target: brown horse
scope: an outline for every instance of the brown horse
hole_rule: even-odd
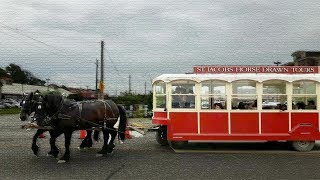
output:
[[[122,141],[125,137],[126,121],[127,121],[125,109],[121,106],[117,105],[111,100],[105,100],[89,101],[78,103],[69,103],[63,99],[63,97],[59,94],[47,94],[40,100],[35,113],[35,118],[39,126],[40,125],[51,125],[56,131],[52,138],[55,138],[64,133],[65,139],[65,153],[59,162],[64,162],[70,160],[70,152],[69,148],[73,131],[77,130],[97,128],[103,130],[104,140],[104,144],[102,148],[98,153],[101,154],[105,154],[112,153],[115,146],[113,143],[118,133]],[[82,143],[82,146],[86,147],[90,137],[87,136]],[[119,127],[117,131],[114,126],[117,122],[119,117],[120,117]],[[108,144],[109,134],[112,136]]]
[[[38,103],[43,96],[39,91],[35,91],[30,93],[24,97],[20,104],[21,106],[20,118],[23,122],[24,121],[28,120],[30,115],[37,110]],[[59,153],[59,149],[56,146],[55,142],[57,137],[55,136],[62,130],[54,129],[50,130],[42,129],[38,129],[34,136],[33,137],[32,145],[31,149],[32,149],[34,154],[38,156],[39,148],[37,144],[37,140],[40,134],[45,133],[43,132],[49,131],[50,135],[50,150],[47,155],[53,155],[51,156],[57,157]],[[82,143],[81,142],[80,148],[91,147],[93,143],[91,138],[92,130],[87,130],[86,136]],[[94,138],[97,142],[99,135],[99,131],[95,131],[94,134]],[[65,101],[65,103],[69,103],[67,104],[73,103],[69,101]]]

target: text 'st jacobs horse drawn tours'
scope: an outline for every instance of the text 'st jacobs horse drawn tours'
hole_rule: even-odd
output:
[[[55,144],[56,138],[63,133],[65,137],[65,154],[60,158],[59,162],[67,162],[70,158],[70,152],[69,148],[73,131],[87,129],[87,136],[81,143],[80,148],[88,147],[92,147],[92,138],[91,140],[92,129],[102,130],[104,139],[104,143],[102,149],[97,153],[104,154],[112,153],[115,146],[114,141],[118,133],[121,140],[125,139],[125,132],[127,121],[125,109],[121,106],[116,104],[110,100],[85,101],[83,102],[74,102],[64,99],[60,93],[55,92],[51,92],[43,95],[39,93],[31,93],[25,98],[21,104],[22,108],[21,109],[20,119],[23,121],[27,120],[29,115],[33,112],[35,112],[33,120],[37,122],[36,128],[38,128],[37,133],[33,136],[32,151],[37,155],[39,147],[36,144],[37,137],[44,132],[49,130],[50,136],[50,143],[51,149],[48,154],[57,157],[59,150]],[[118,130],[113,127],[117,122],[119,117],[120,118]],[[112,136],[108,144],[109,134]]]

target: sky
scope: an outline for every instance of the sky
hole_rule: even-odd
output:
[[[105,44],[104,69],[105,92],[112,95],[118,94],[129,89],[129,75],[131,75],[131,87],[133,93],[145,93],[145,82],[147,92],[151,90],[151,80],[161,74],[193,72],[193,65],[274,65],[275,60],[284,63],[292,61],[291,53],[298,50],[320,50],[320,0],[314,0],[299,1],[295,0],[161,0],[67,0],[31,0],[27,1],[15,0],[0,0],[0,67],[4,68],[11,63],[17,64],[42,79],[50,79],[49,83],[80,88],[95,88],[95,61],[100,58],[100,44],[103,39]]]

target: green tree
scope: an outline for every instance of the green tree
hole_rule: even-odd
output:
[[[9,77],[9,76],[6,71],[7,70],[3,70],[5,69],[0,68],[0,77]]]
[[[3,85],[1,81],[0,82],[0,99],[2,99],[2,87]]]
[[[10,65],[6,67],[6,70],[9,75],[10,73],[10,75],[15,83],[20,83],[24,84],[27,83],[27,77],[25,73],[20,67],[21,66],[16,65],[11,63]]]
[[[118,104],[122,104],[128,107],[128,106],[136,104],[141,104],[148,105],[148,108],[151,109],[152,109],[153,96],[152,92],[148,92],[150,93],[145,95],[143,94],[134,94],[126,92],[122,93],[121,94],[121,95],[117,97],[113,97],[112,100]]]
[[[46,82],[35,77],[32,73],[28,71],[24,71],[25,74],[27,79],[27,83],[31,85],[44,85]]]
[[[46,82],[40,79],[35,77],[30,71],[24,70],[19,66],[15,64],[11,63],[10,65],[5,68],[6,69],[6,73],[10,75],[13,80],[13,82],[18,83],[24,84],[37,85],[44,85],[45,83]]]

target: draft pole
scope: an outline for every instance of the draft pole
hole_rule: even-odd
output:
[[[101,69],[100,84],[100,99],[104,99],[104,41],[101,41]]]

